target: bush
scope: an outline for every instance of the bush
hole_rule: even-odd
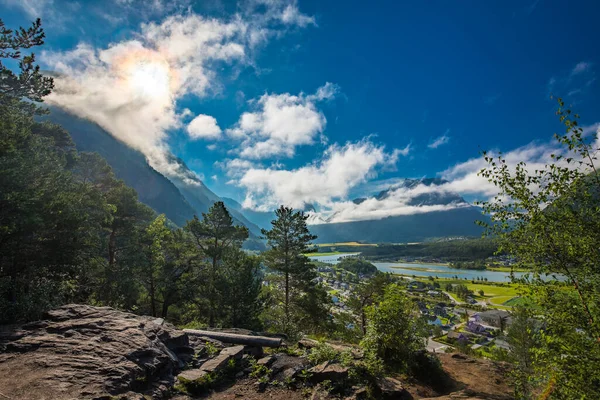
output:
[[[409,361],[414,353],[425,348],[425,338],[427,334],[427,329],[421,318],[415,318],[417,311],[413,303],[398,285],[392,284],[386,288],[382,301],[375,305],[368,308],[367,313],[369,323],[367,327],[367,332],[361,344],[365,351],[366,359],[374,365],[378,364],[376,360],[380,359],[384,367],[389,370],[407,372]]]

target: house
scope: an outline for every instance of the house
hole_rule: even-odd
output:
[[[494,343],[496,346],[497,347],[505,350],[510,351],[510,345],[506,341],[498,339],[497,338],[494,342]]]
[[[466,324],[466,329],[470,332],[478,334],[484,334],[488,331],[485,327],[478,323],[474,321],[468,321],[467,326]]]
[[[511,322],[510,317],[510,313],[504,310],[488,310],[475,315],[475,321],[481,323],[499,328],[508,326]]]
[[[469,338],[464,333],[455,331],[449,331],[447,335],[448,340],[452,340],[465,343],[469,341]]]
[[[431,325],[442,326],[443,324],[441,320],[438,317],[434,316],[429,316],[427,321],[429,325]]]
[[[439,292],[434,290],[431,290],[427,291],[427,294],[431,296],[435,296],[439,295]]]
[[[436,305],[435,307],[434,305],[433,312],[434,314],[440,316],[445,317],[447,316],[447,312],[445,308],[440,306],[441,305]]]
[[[409,282],[408,285],[408,290],[414,290],[419,291],[424,290],[425,286],[425,283],[418,281],[412,280],[414,281]]]

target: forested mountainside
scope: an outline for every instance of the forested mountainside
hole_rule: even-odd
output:
[[[159,213],[164,213],[171,221],[180,226],[184,225],[186,221],[192,218],[196,211],[183,196],[177,188],[171,181],[148,165],[145,156],[116,139],[95,123],[75,116],[57,107],[50,107],[50,113],[42,118],[58,124],[68,131],[78,150],[88,152],[97,152],[108,162],[117,177],[136,190],[141,201],[151,207]]]

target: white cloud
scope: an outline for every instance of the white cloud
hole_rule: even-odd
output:
[[[332,209],[332,214],[326,221],[330,223],[335,223],[366,220],[375,220],[395,216],[420,214],[438,211],[443,211],[470,206],[466,203],[430,205],[412,205],[406,204],[412,199],[410,192],[403,196],[398,193],[383,200],[378,200],[375,198],[370,198],[359,204],[349,201],[335,203]]]
[[[482,157],[477,157],[455,165],[440,173],[441,177],[449,181],[446,185],[441,185],[443,189],[457,192],[466,195],[474,195],[481,200],[486,200],[498,194],[498,188],[483,177],[478,176],[478,172],[489,166]],[[556,141],[543,143],[533,142],[502,154],[510,171],[514,172],[517,164],[523,161],[526,165],[526,170],[530,173],[544,169],[546,165],[557,162],[551,158],[552,154],[573,157],[577,160],[577,156],[568,153],[564,146],[560,146]],[[600,123],[595,123],[590,125],[581,127],[585,138],[593,134],[600,135]],[[557,163],[562,167],[575,168],[579,167],[578,163],[568,163],[564,158]],[[592,148],[599,149],[600,143],[597,138],[592,144]],[[488,152],[488,156],[494,157],[498,155],[497,151]]]
[[[577,75],[590,70],[592,65],[588,62],[579,62],[571,71],[571,76]]]
[[[232,177],[239,178],[243,176],[249,169],[257,167],[257,164],[251,161],[237,158],[235,159],[231,159],[225,160],[221,162],[215,162],[215,166],[222,169],[228,177]]]
[[[300,12],[297,6],[296,1],[292,4],[288,4],[283,11],[281,15],[281,21],[287,24],[297,25],[301,27],[304,27],[311,24],[314,25],[316,24],[314,17],[310,17],[305,15]]]
[[[220,127],[218,126],[217,121],[214,117],[207,115],[201,114],[197,116],[188,124],[187,129],[189,136],[192,140],[203,139],[216,139],[220,138],[222,132]]]
[[[316,102],[332,99],[338,91],[337,86],[327,82],[323,87],[319,88],[315,94],[311,95],[300,94],[292,95],[288,93],[280,94],[266,94],[253,102],[256,111],[243,113],[236,125],[227,131],[228,135],[234,138],[241,138],[243,142],[240,153],[240,157],[252,159],[262,159],[274,156],[280,156],[293,157],[296,146],[313,144],[317,135],[323,132],[326,124],[326,117],[316,108]]]
[[[266,8],[265,12],[260,14],[259,18],[265,20],[276,21],[285,25],[304,27],[311,25],[316,25],[315,18],[302,13],[299,9],[297,0],[251,0],[246,3],[247,7],[246,13],[255,14],[258,9],[262,8]]]
[[[326,152],[323,159],[319,162],[293,170],[287,170],[271,168],[251,168],[245,172],[238,184],[247,190],[244,207],[268,210],[283,204],[301,209],[307,203],[314,203],[327,207],[336,199],[345,199],[350,189],[376,175],[378,167],[397,164],[398,152],[386,153],[383,146],[378,146],[368,141],[362,141],[357,143],[349,143],[342,147],[338,146],[331,146]]]
[[[238,68],[251,64],[250,50],[255,44],[256,32],[269,28],[262,37],[266,39],[277,34],[277,27],[267,27],[259,24],[271,20],[257,15],[255,19],[250,15],[244,17],[237,15],[228,20],[203,17],[192,13],[167,17],[161,22],[144,23],[133,39],[113,43],[104,48],[97,48],[82,42],[72,50],[61,52],[43,51],[41,59],[44,65],[57,73],[55,90],[47,99],[48,103],[58,105],[82,117],[90,119],[130,146],[143,152],[152,166],[166,175],[178,174],[178,167],[169,162],[167,140],[169,131],[183,127],[183,118],[189,115],[189,110],[178,115],[175,104],[182,97],[190,94],[199,97],[212,96],[221,90],[218,71],[226,64]],[[189,132],[194,138],[210,136],[216,137],[219,127],[206,115],[191,125]],[[157,7],[163,3],[157,1]],[[132,5],[126,2],[124,6]]]
[[[448,143],[450,141],[450,137],[448,135],[450,131],[448,128],[443,135],[434,139],[429,145],[428,143],[428,147],[432,149],[435,149],[443,145]]]
[[[397,155],[407,156],[412,150],[412,144],[409,143],[408,145],[401,149],[395,149],[395,151],[399,154]]]
[[[52,0],[2,0],[3,3],[8,5],[8,6],[21,8],[30,18],[36,18],[44,16],[53,5],[54,1]]]

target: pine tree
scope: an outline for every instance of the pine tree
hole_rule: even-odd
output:
[[[217,314],[218,298],[218,293],[216,287],[220,265],[226,252],[231,248],[241,248],[243,243],[248,237],[248,228],[234,225],[232,219],[223,202],[216,202],[211,207],[207,213],[203,213],[203,219],[201,220],[196,216],[186,225],[186,229],[191,232],[195,239],[198,247],[209,262],[208,298],[209,302],[209,326],[214,326]]]
[[[302,303],[307,301],[303,298],[316,286],[312,281],[316,276],[315,267],[304,254],[309,251],[309,243],[317,237],[309,232],[306,224],[307,216],[302,212],[295,211],[291,208],[282,206],[275,212],[276,218],[272,223],[272,229],[268,231],[263,229],[262,233],[266,237],[269,248],[264,255],[265,264],[272,270],[278,272],[282,277],[283,301],[283,315],[282,328],[286,334],[293,335],[307,310]]]

